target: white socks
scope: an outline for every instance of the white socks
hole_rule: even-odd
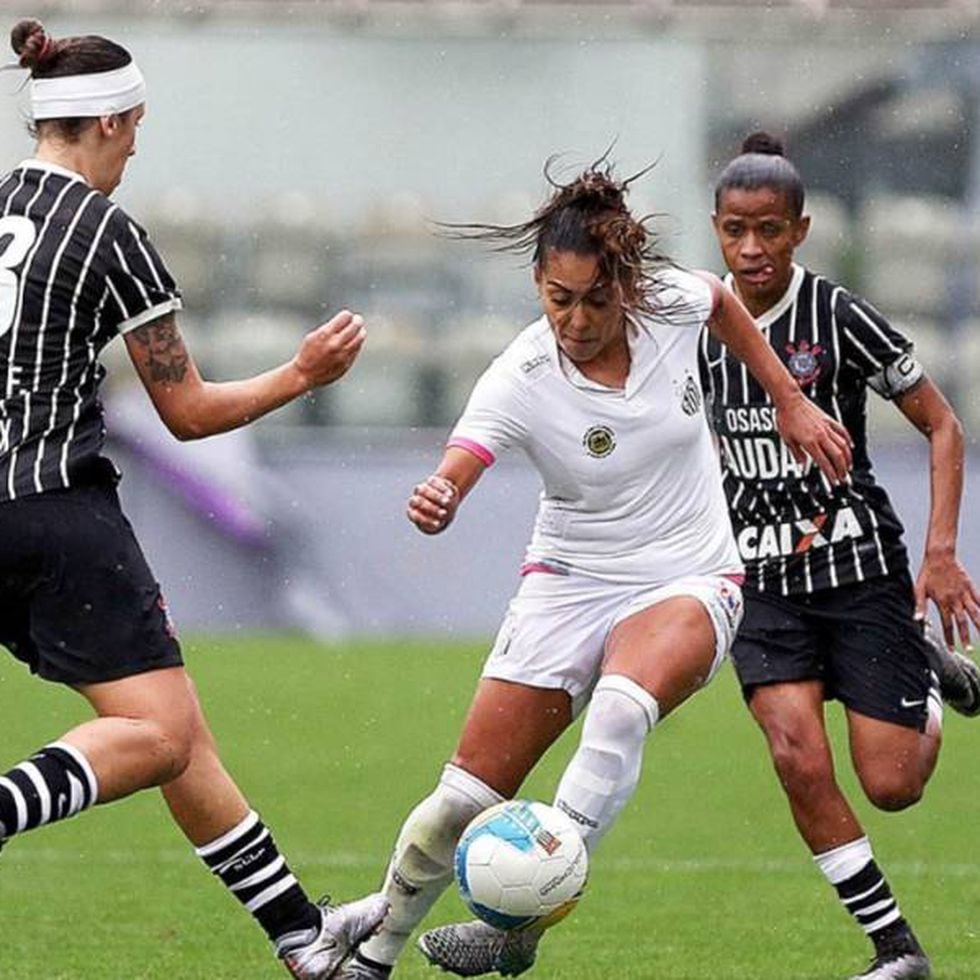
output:
[[[604,675],[597,684],[586,716],[579,748],[563,774],[555,799],[555,806],[567,814],[577,825],[590,852],[611,826],[635,790],[640,774],[645,739],[659,719],[659,707],[655,698],[629,678],[619,675]]]
[[[383,964],[393,964],[413,931],[452,879],[454,850],[459,838],[470,820],[485,809],[503,801],[503,797],[474,776],[448,763],[434,792],[415,807],[401,829],[384,883],[383,893],[390,903],[390,910],[378,933],[362,943],[360,950],[367,959]]]
[[[402,827],[382,890],[391,908],[378,933],[366,940],[359,949],[365,959],[382,964],[393,964],[414,930],[452,879],[454,849],[465,827],[479,812],[504,800],[502,796],[474,776],[451,764],[447,765],[434,792],[415,807]],[[614,821],[638,784],[645,739],[660,717],[656,700],[638,684],[621,675],[606,675],[597,684],[584,724],[581,742],[559,785],[555,805],[575,820],[590,851]]]

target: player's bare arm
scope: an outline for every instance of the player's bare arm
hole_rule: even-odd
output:
[[[961,424],[941,392],[930,379],[924,378],[918,385],[895,399],[896,406],[930,442],[930,513],[924,557],[915,585],[916,615],[925,618],[927,601],[931,600],[939,611],[946,644],[952,647],[955,633],[964,647],[971,648],[971,626],[980,631],[980,595],[970,576],[957,558],[957,537],[964,481],[964,438]]]
[[[179,331],[174,314],[170,313],[155,320],[134,329],[131,333],[132,338],[141,349],[140,355],[148,376],[154,384],[169,384],[182,382],[187,374],[190,359]]]
[[[479,479],[486,467],[479,458],[462,448],[450,447],[446,451],[437,470],[424,481],[414,487],[408,503],[407,512],[408,519],[424,534],[437,534],[444,530],[452,521],[463,499]]]
[[[777,409],[777,424],[780,435],[798,462],[803,463],[808,456],[832,483],[844,482],[852,465],[851,440],[845,428],[808,399],[757,328],[751,316],[733,292],[724,288],[718,278],[709,273],[698,272],[712,288],[714,305],[708,325],[713,334],[721,341],[744,363],[770,396]]]
[[[174,314],[168,314],[125,334],[127,348],[137,372],[162,420],[176,437],[183,440],[202,438],[247,424],[313,389],[337,380],[347,372],[362,347],[366,334],[362,317],[345,310],[308,333],[303,339],[294,358],[288,362],[254,377],[237,381],[211,382],[203,380],[191,355],[185,347]]]

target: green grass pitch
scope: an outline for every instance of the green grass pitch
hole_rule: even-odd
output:
[[[797,838],[759,737],[743,707],[729,667],[720,677],[651,736],[641,788],[596,856],[586,897],[575,914],[548,936],[532,976],[543,978],[649,980],[830,980],[855,973],[867,957],[866,942],[845,915]],[[322,646],[280,637],[185,641],[185,653],[228,764],[311,892],[352,898],[377,886],[392,840],[406,811],[429,790],[454,743],[484,652],[482,645],[439,642]],[[151,791],[11,842],[0,857],[0,979],[53,980],[239,980],[283,976],[251,919],[206,873],[167,816],[159,795]],[[933,957],[937,980],[980,977],[980,769],[980,725],[947,715],[945,751],[924,803],[905,814],[879,814],[861,801],[849,770],[844,777],[902,905]],[[1,771],[87,715],[78,696],[32,678],[10,657],[0,658],[0,699],[4,738]],[[548,800],[562,766],[574,748],[574,730],[531,777],[524,795]],[[410,949],[395,974],[401,978],[441,977]],[[465,911],[455,893],[446,893],[429,921],[448,921]],[[830,708],[841,763],[840,715]]]

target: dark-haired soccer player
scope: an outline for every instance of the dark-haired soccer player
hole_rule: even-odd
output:
[[[292,361],[248,380],[217,384],[203,381],[182,341],[174,314],[181,304],[176,286],[143,230],[109,199],[133,153],[146,98],[143,77],[126,49],[100,36],[52,39],[36,20],[16,24],[10,40],[22,66],[30,70],[36,153],[0,181],[0,642],[42,677],[74,687],[89,701],[96,715],[0,776],[0,841],[158,784],[174,817],[205,863],[263,927],[292,976],[317,980],[330,977],[350,946],[374,928],[387,908],[380,895],[337,908],[312,904],[280,854],[271,835],[225,771],[189,678],[159,587],[118,504],[115,469],[101,454],[105,434],[98,389],[104,373],[97,356],[119,334],[163,422],[182,440],[232,429],[346,373],[365,339],[361,318],[344,311],[306,336]]]
[[[699,334],[706,324],[731,346],[779,406],[780,431],[799,458],[817,458],[833,481],[844,479],[851,459],[844,428],[803,398],[791,376],[759,336],[746,310],[715,276],[678,271],[658,255],[647,224],[628,209],[628,185],[600,163],[553,190],[529,220],[516,226],[470,229],[476,236],[531,253],[542,313],[495,360],[477,383],[435,472],[413,489],[407,516],[425,534],[447,529],[462,502],[501,452],[521,449],[534,463],[543,485],[535,528],[521,571],[523,577],[487,661],[455,752],[432,792],[406,817],[384,882],[391,914],[338,975],[343,980],[384,980],[409,937],[452,877],[453,850],[466,824],[480,811],[512,795],[555,739],[588,703],[580,744],[559,785],[554,804],[574,820],[591,852],[629,800],[639,780],[645,741],[661,719],[678,708],[715,674],[738,625],[740,600],[738,559],[697,377]],[[419,945],[431,962],[457,975],[520,974],[533,965],[541,927],[505,932],[477,921],[443,926],[424,933]]]
[[[803,392],[848,429],[854,441],[854,468],[850,482],[832,487],[813,467],[802,467],[781,446],[769,397],[716,337],[704,333],[701,370],[721,451],[726,493],[740,552],[747,568],[745,616],[731,654],[751,712],[763,730],[798,829],[847,910],[874,942],[875,954],[864,980],[910,980],[929,976],[930,965],[875,862],[869,842],[837,783],[824,722],[823,701],[833,697],[845,706],[853,763],[868,800],[884,810],[898,810],[919,801],[940,749],[942,706],[935,682],[950,705],[966,715],[980,714],[980,672],[972,661],[951,650],[955,632],[969,646],[971,625],[980,626],[977,590],[956,556],[957,526],[963,482],[963,439],[959,421],[913,354],[912,345],[870,305],[829,280],[794,263],[794,253],[808,232],[802,179],[772,136],[753,134],[716,184],[714,226],[729,273],[725,283],[741,298]],[[931,504],[925,558],[913,584],[899,520],[873,475],[866,442],[866,396],[869,389],[894,404],[930,440]],[[932,638],[925,624],[926,602],[932,600],[941,615],[945,645]]]

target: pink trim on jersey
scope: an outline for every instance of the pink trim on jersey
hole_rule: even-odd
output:
[[[721,576],[731,581],[740,587],[744,585],[745,579],[746,577],[744,573],[725,573]]]
[[[484,465],[489,467],[495,463],[495,456],[489,449],[474,441],[464,437],[454,437],[448,441],[447,448],[460,448],[469,452],[477,457]]]
[[[529,562],[520,566],[520,574],[522,577],[533,573],[538,573],[558,575],[568,574],[549,564],[544,562]]]

